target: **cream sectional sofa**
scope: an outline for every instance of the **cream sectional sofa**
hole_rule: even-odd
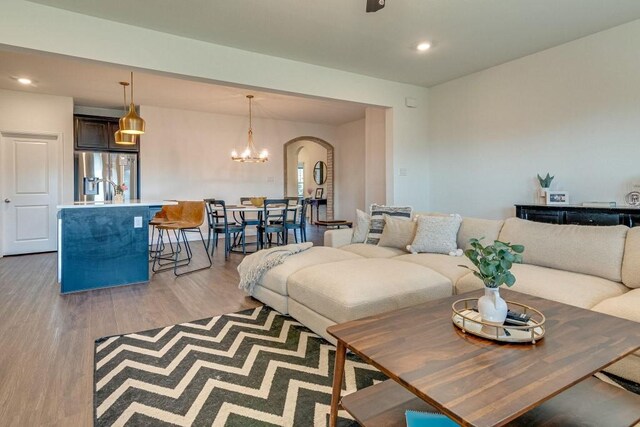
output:
[[[287,259],[284,263],[266,273],[251,295],[284,314],[289,314],[329,341],[335,342],[325,331],[331,325],[431,300],[483,288],[482,282],[460,264],[470,265],[466,258],[437,254],[410,254],[400,249],[351,242],[352,229],[326,231],[324,247],[316,247]],[[515,265],[513,271],[517,281],[513,290],[640,322],[640,227],[630,228],[623,226],[600,227],[544,224],[511,218],[504,221],[464,218],[457,237],[458,248],[467,248],[469,239],[484,237],[488,243],[496,239],[525,245],[523,264]],[[608,372],[640,383],[640,351],[609,367]]]

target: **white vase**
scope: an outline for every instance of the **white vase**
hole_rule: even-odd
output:
[[[483,321],[495,325],[503,325],[508,311],[506,301],[500,297],[499,288],[493,288],[485,287],[485,295],[479,298],[478,303],[478,310]]]
[[[113,195],[113,203],[124,203],[124,195],[120,193]]]
[[[539,194],[540,204],[545,205],[546,205],[546,197],[547,193],[549,190],[548,186],[547,188],[541,188],[539,192]]]

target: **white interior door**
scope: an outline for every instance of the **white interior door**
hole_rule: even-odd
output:
[[[2,179],[3,187],[1,204],[3,212],[3,252],[8,255],[52,251],[56,251],[57,235],[57,213],[56,206],[59,202],[61,170],[59,152],[60,143],[58,135],[30,135],[2,133],[1,143],[2,155]]]

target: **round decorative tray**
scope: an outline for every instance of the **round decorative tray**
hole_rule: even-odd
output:
[[[545,329],[544,325],[546,320],[545,316],[539,311],[527,305],[511,301],[507,301],[508,308],[513,311],[530,315],[531,317],[527,325],[496,325],[482,321],[477,309],[478,298],[456,300],[452,305],[452,320],[454,325],[459,328],[465,333],[469,333],[484,338],[502,342],[517,343],[530,343],[534,344],[543,337],[545,333]]]

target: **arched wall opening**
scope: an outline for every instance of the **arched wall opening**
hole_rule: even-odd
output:
[[[335,180],[334,173],[334,149],[333,145],[322,139],[310,136],[302,136],[293,139],[285,143],[283,147],[284,163],[284,194],[287,196],[299,196],[297,182],[298,166],[300,162],[304,163],[304,186],[303,191],[304,197],[314,197],[318,188],[322,188],[323,196],[321,197],[326,198],[326,220],[334,220],[334,184]],[[326,181],[322,184],[317,184],[313,178],[313,171],[315,164],[319,161],[324,161],[326,164]],[[310,194],[308,190],[312,190]]]

